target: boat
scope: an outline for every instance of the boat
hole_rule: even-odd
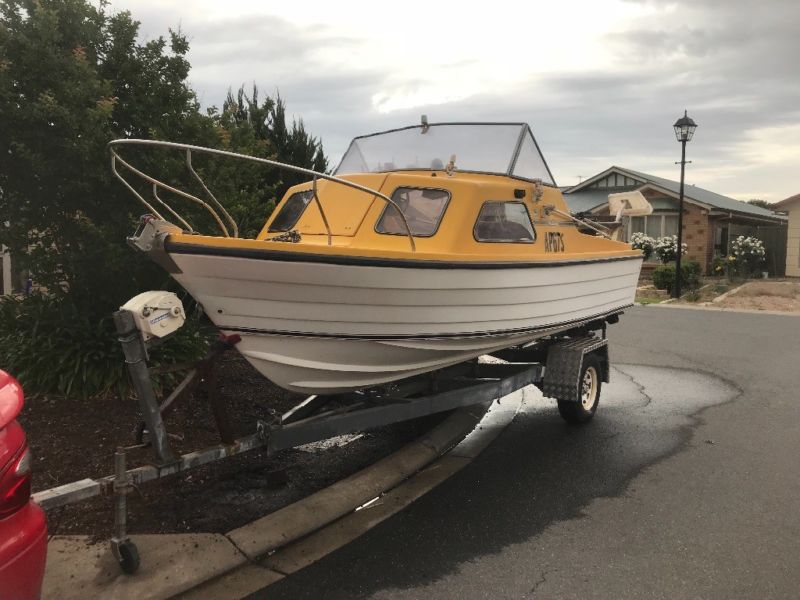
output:
[[[606,227],[572,217],[529,126],[524,123],[428,123],[425,118],[421,124],[354,138],[333,174],[325,174],[261,158],[183,144],[146,140],[116,140],[110,144],[113,172],[149,210],[129,243],[161,265],[202,307],[222,333],[241,337],[236,348],[259,372],[284,389],[310,394],[337,394],[385,385],[599,321],[612,320],[633,303],[643,253],[613,238]],[[290,187],[255,239],[240,238],[235,223],[192,166],[192,156],[200,153],[243,159],[306,174],[309,182]],[[202,198],[145,174],[122,157],[122,149],[129,145],[166,147],[185,153],[188,168],[206,194]],[[165,191],[202,206],[212,213],[221,232],[213,235],[200,234],[162,198]],[[121,173],[132,174],[152,184],[153,198],[148,200]]]

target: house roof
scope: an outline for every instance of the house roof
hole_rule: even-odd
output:
[[[602,189],[587,189],[576,193],[572,193],[568,191],[564,192],[563,197],[572,213],[577,213],[586,212],[598,206],[608,202],[608,190]]]
[[[797,202],[800,202],[800,193],[795,195],[787,198],[772,205],[775,208],[780,210],[787,209],[791,205]]]
[[[588,212],[607,204],[609,193],[613,193],[621,190],[609,189],[586,189],[572,193],[564,193],[563,197],[568,207],[573,214]],[[677,201],[670,198],[649,198],[648,201],[652,206],[654,210],[677,210]]]
[[[680,186],[678,182],[633,170],[620,167],[613,166],[605,171],[594,176],[571,188],[565,193],[564,197],[568,205],[573,212],[577,212],[598,206],[607,200],[608,190],[592,188],[586,189],[594,182],[613,172],[620,173],[634,179],[640,180],[669,194],[679,195]],[[720,210],[729,211],[760,217],[765,217],[776,220],[786,220],[782,216],[775,215],[772,211],[724,196],[693,185],[686,185],[684,189],[684,197]],[[605,199],[600,199],[588,208],[577,208],[577,206],[587,205],[600,197],[605,194]],[[571,196],[576,195],[575,200],[576,208],[573,208]],[[595,196],[595,191],[600,193]]]

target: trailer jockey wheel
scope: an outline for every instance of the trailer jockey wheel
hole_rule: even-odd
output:
[[[567,422],[576,424],[585,423],[592,419],[596,411],[599,402],[602,379],[602,366],[600,360],[593,352],[584,356],[578,385],[577,396],[574,400],[558,400],[559,413]]]
[[[126,540],[116,544],[112,543],[112,551],[119,564],[122,571],[129,575],[136,573],[140,565],[140,559],[137,547],[131,540]]]

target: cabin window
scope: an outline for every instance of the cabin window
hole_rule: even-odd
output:
[[[391,198],[399,207],[405,217],[412,235],[416,237],[430,237],[436,233],[447,205],[450,199],[450,194],[447,190],[435,189],[426,189],[401,187],[394,192]],[[383,234],[406,235],[407,233],[401,217],[394,206],[387,203],[376,225],[376,231]]]
[[[535,239],[535,233],[526,206],[521,202],[489,201],[483,204],[473,230],[474,238],[480,242],[534,243]]]
[[[284,204],[277,215],[268,228],[268,232],[282,232],[291,230],[296,224],[307,206],[313,198],[313,191],[308,190],[294,193]]]

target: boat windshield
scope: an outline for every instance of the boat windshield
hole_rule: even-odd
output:
[[[354,138],[335,173],[336,175],[407,170],[444,170],[454,156],[454,167],[460,171],[507,175],[525,179],[540,179],[545,183],[556,185],[528,125],[523,123],[502,124],[482,123],[469,124],[455,123],[410,127]]]

